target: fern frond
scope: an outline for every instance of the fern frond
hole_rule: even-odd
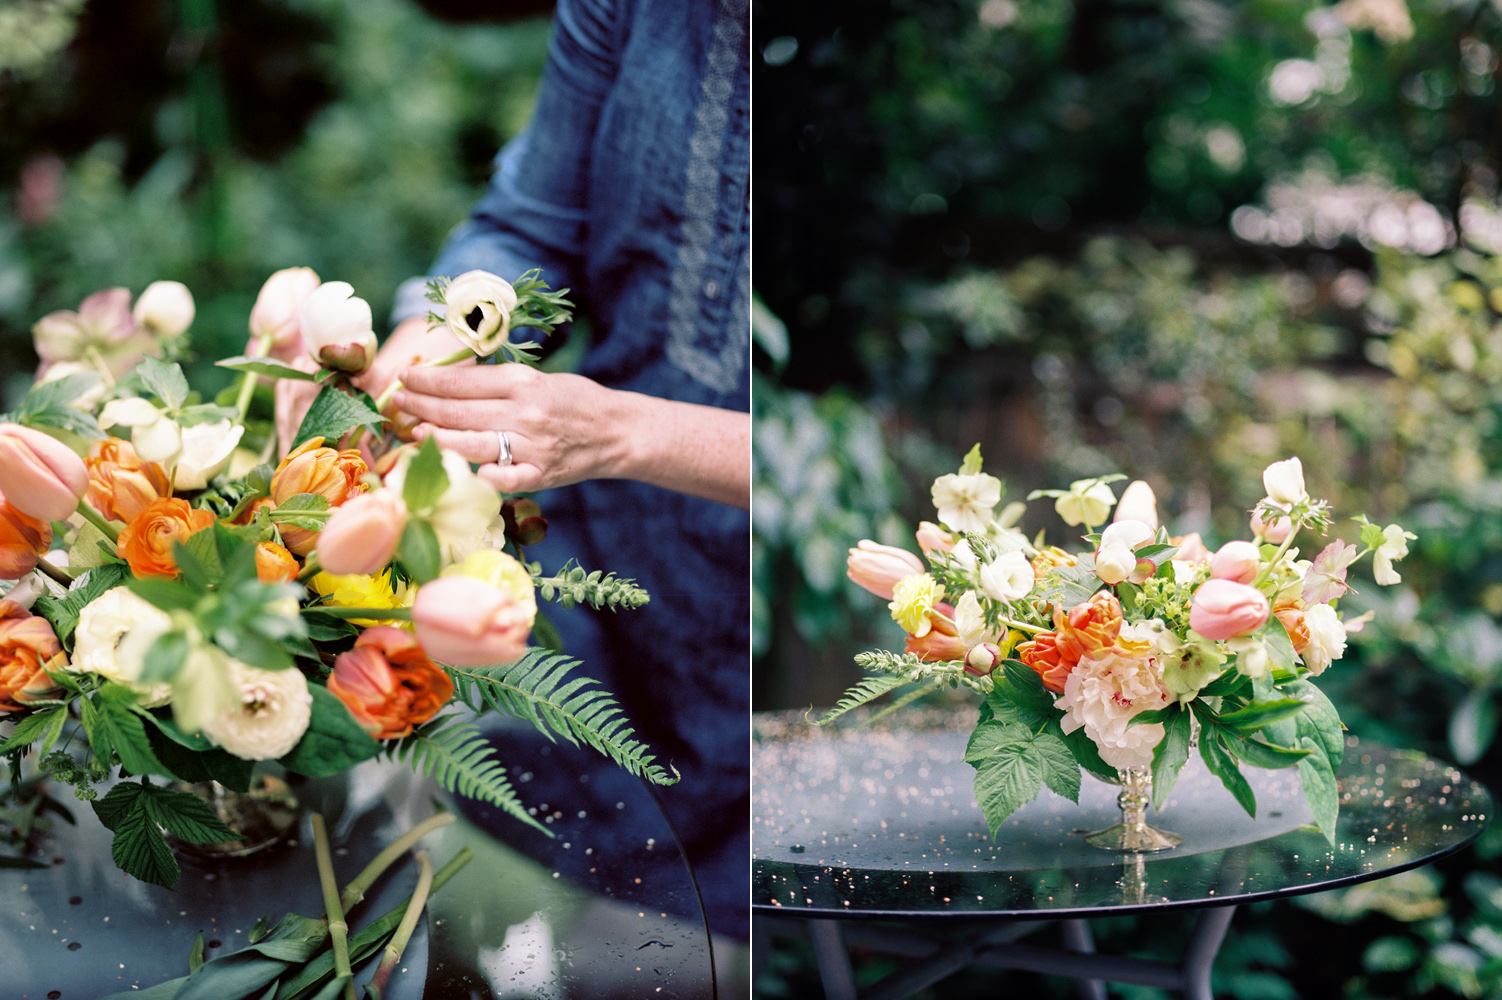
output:
[[[552,837],[552,833],[527,812],[506,776],[504,767],[494,757],[495,751],[475,727],[458,716],[445,714],[419,728],[411,735],[388,745],[386,753],[393,758],[408,763],[413,770],[428,774],[442,787],[451,792],[497,805],[512,816]]]
[[[864,679],[851,688],[840,701],[815,724],[822,726],[849,711],[866,704],[894,689],[910,682],[910,678],[904,675],[887,674]]]
[[[879,711],[872,715],[868,722],[874,722],[926,695],[942,686],[943,681],[939,678],[930,678],[887,704]]]
[[[532,647],[521,659],[506,665],[446,668],[454,683],[457,696],[477,712],[490,708],[531,722],[550,739],[560,736],[575,745],[585,744],[602,753],[629,772],[660,785],[674,784],[680,776],[675,768],[660,766],[645,744],[637,740],[625,714],[615,699],[591,678],[568,675],[579,661],[545,649]]]

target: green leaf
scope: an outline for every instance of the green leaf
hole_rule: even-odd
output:
[[[91,569],[61,600],[46,593],[39,596],[33,608],[34,613],[42,616],[52,623],[56,634],[65,647],[71,650],[73,634],[82,608],[91,603],[108,590],[120,585],[130,578],[130,570],[122,563],[110,563]]]
[[[1293,719],[1299,738],[1308,737],[1314,740],[1328,761],[1331,773],[1338,773],[1343,759],[1345,742],[1344,729],[1337,711],[1326,695],[1312,683],[1306,680],[1297,680],[1281,686],[1282,693],[1306,701],[1306,709]],[[1287,745],[1294,745],[1291,740]]]
[[[408,467],[403,488],[403,499],[408,509],[415,514],[428,511],[438,500],[448,488],[449,478],[442,464],[442,455],[433,437],[427,437],[419,446]]]
[[[300,493],[289,497],[268,514],[269,519],[277,525],[286,524],[312,531],[321,531],[326,523],[326,517],[299,517],[304,513],[319,513],[327,511],[329,507],[328,499],[320,494],[314,493]]]
[[[436,579],[442,567],[442,551],[435,529],[426,521],[413,518],[407,521],[399,543],[398,557],[407,573],[420,585]]]
[[[1218,717],[1220,723],[1235,729],[1246,732],[1254,731],[1270,723],[1293,717],[1303,712],[1307,705],[1304,701],[1293,698],[1286,698],[1269,701],[1253,702],[1241,708]]]
[[[239,372],[247,372],[255,375],[278,379],[289,379],[301,381],[313,381],[316,373],[306,372],[291,365],[269,358],[253,358],[242,356],[237,356],[215,362],[216,366]]]
[[[533,623],[532,636],[532,642],[541,647],[556,653],[565,653],[565,645],[561,634],[552,620],[539,609]]]
[[[180,581],[161,577],[130,577],[125,582],[133,593],[159,608],[166,611],[183,610],[193,610],[197,605],[202,595],[188,587]]]
[[[1386,541],[1383,529],[1376,525],[1363,520],[1360,529],[1360,542],[1364,547],[1372,549],[1380,548]]]
[[[133,372],[143,387],[163,403],[168,410],[178,409],[187,401],[190,389],[181,367],[177,364],[165,362],[148,355],[136,364]]]
[[[1033,670],[1021,661],[1009,659],[1003,661],[1001,671],[993,673],[994,686],[993,691],[1042,720],[1054,720],[1062,714],[1054,705],[1054,698],[1043,685],[1041,677]]]
[[[1335,844],[1336,825],[1339,809],[1339,797],[1336,774],[1319,740],[1306,736],[1300,736],[1300,746],[1311,752],[1300,760],[1297,765],[1305,797],[1315,821],[1331,845]]]
[[[1174,705],[1175,711],[1164,721],[1165,729],[1164,736],[1154,749],[1152,761],[1152,803],[1155,810],[1161,810],[1175,784],[1182,767],[1189,760],[1192,729],[1192,714],[1180,705]]]
[[[1050,570],[1038,579],[1029,600],[1038,603],[1045,603],[1066,611],[1089,600],[1101,587],[1101,582],[1090,565],[1061,566]]]
[[[1280,769],[1293,766],[1308,755],[1309,751],[1275,744],[1259,738],[1243,737],[1233,744],[1236,756],[1247,764],[1266,769]]]
[[[180,876],[181,872],[159,828],[148,814],[144,798],[154,786],[132,783],[123,783],[113,787],[107,795],[92,804],[102,823],[114,833],[111,848],[112,859],[118,868],[137,879],[170,889],[174,887]]]
[[[1063,736],[1081,767],[1104,779],[1111,781],[1117,780],[1117,770],[1101,758],[1098,747],[1090,737],[1082,726]]]
[[[175,679],[187,661],[190,650],[190,640],[184,632],[173,630],[159,635],[147,650],[139,680],[143,683],[169,682]]]
[[[573,743],[591,746],[628,771],[655,784],[673,784],[679,776],[658,764],[646,745],[638,740],[620,704],[591,678],[572,675],[579,661],[534,647],[512,664],[447,669],[459,699],[477,712],[488,708],[532,722],[544,735],[559,735]]]
[[[863,679],[845,693],[838,703],[814,723],[820,726],[827,724],[845,713],[868,703],[897,688],[909,683],[911,679],[902,675],[879,675]]]
[[[188,792],[153,787],[141,800],[150,819],[178,839],[194,843],[217,843],[238,839],[239,833],[223,823],[205,801]]]
[[[260,632],[249,629],[242,623],[216,629],[213,640],[233,658],[256,668],[273,671],[294,668],[293,658],[276,639],[269,638]]]
[[[20,720],[10,735],[0,745],[0,755],[6,755],[41,738],[53,727],[61,725],[61,721],[66,719],[68,712],[67,706],[61,705],[50,708],[35,711]]]
[[[1081,769],[1061,731],[1056,731],[1056,726],[1035,735],[1035,751],[1044,767],[1044,783],[1055,793],[1073,802],[1078,803],[1081,780]]]
[[[983,461],[978,441],[964,457],[959,471],[959,475],[971,475],[982,472],[983,467]]]
[[[302,615],[308,638],[315,642],[337,642],[356,637],[360,630],[346,620],[313,611],[304,611]]]
[[[240,950],[211,959],[190,975],[174,1000],[257,1000],[275,991],[271,987],[294,966],[300,966],[314,958],[328,934],[323,922],[289,912],[284,916],[266,937]]]
[[[376,756],[382,750],[382,744],[369,736],[338,698],[321,685],[309,684],[309,690],[313,697],[312,717],[308,729],[289,753],[278,759],[290,771],[312,777],[321,777],[339,774],[358,763]]]
[[[1210,772],[1216,776],[1250,816],[1255,817],[1255,794],[1238,768],[1237,763],[1223,747],[1216,726],[1203,724],[1199,746],[1201,756]]]
[[[967,746],[965,760],[976,767],[974,789],[977,801],[987,821],[990,835],[995,838],[1002,823],[1021,806],[1037,797],[1042,787],[1046,765],[1034,754],[1035,743],[1032,734],[1026,727],[1013,723],[990,723],[976,727]]]
[[[196,936],[189,955],[189,968],[190,974],[198,969],[204,962],[204,955],[205,943],[201,930]]]
[[[362,392],[352,394],[342,391],[335,385],[325,385],[313,402],[300,427],[292,446],[296,448],[312,438],[318,437],[331,444],[338,441],[355,427],[364,427],[379,435],[384,420],[368,395]]]
[[[152,751],[143,720],[134,709],[138,696],[135,691],[112,682],[106,684],[92,700],[97,710],[96,725],[103,728],[123,767],[132,774],[142,775],[151,773],[172,776],[172,772],[161,763]]]
[[[1250,682],[1250,678],[1233,668],[1227,670],[1198,693],[1201,698],[1231,696]]]
[[[1267,622],[1253,634],[1261,639],[1268,654],[1270,664],[1275,670],[1290,671],[1294,668],[1294,651],[1291,638],[1281,620],[1274,616],[1270,616]]]

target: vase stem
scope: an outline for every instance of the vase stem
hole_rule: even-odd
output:
[[[1146,820],[1147,808],[1151,800],[1152,777],[1149,768],[1118,769],[1118,781],[1121,787],[1117,800],[1122,816],[1121,822],[1113,827],[1090,834],[1085,839],[1089,845],[1103,849],[1135,853],[1150,853],[1172,849],[1182,844],[1182,838],[1177,834],[1150,826]]]

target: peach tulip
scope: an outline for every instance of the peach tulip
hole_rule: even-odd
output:
[[[52,540],[52,527],[50,522],[28,516],[0,495],[0,579],[19,580],[34,570],[40,558],[47,552]]]
[[[57,686],[48,675],[47,670],[59,671],[67,664],[67,658],[50,623],[45,619],[31,614],[12,601],[0,599],[0,715],[23,710],[28,704],[57,690]]]
[[[1171,538],[1170,542],[1177,545],[1178,549],[1172,558],[1176,561],[1199,564],[1210,561],[1211,555],[1198,532],[1194,532],[1179,538]]]
[[[893,597],[893,589],[896,582],[906,576],[923,573],[925,568],[918,557],[902,549],[880,544],[870,540],[861,540],[856,548],[850,548],[847,560],[847,574],[849,579],[876,596],[890,601]]]
[[[120,438],[108,437],[91,443],[86,463],[89,479],[86,498],[91,505],[108,519],[129,523],[152,501],[172,495],[172,482],[159,463],[142,461],[131,443]]]
[[[412,612],[416,635],[423,648],[437,661],[458,666],[507,663],[519,658],[525,650],[536,611],[535,600],[522,598],[512,591],[469,576],[455,575],[440,578],[424,585],[418,590]]]
[[[1242,584],[1250,584],[1256,577],[1260,567],[1261,556],[1258,546],[1252,542],[1241,540],[1226,542],[1212,557],[1210,563],[1210,571],[1213,578],[1233,581]]]
[[[400,542],[408,517],[406,505],[395,491],[383,489],[354,497],[338,508],[327,521],[317,540],[317,555],[320,564],[328,573],[370,575],[382,570],[392,558]]]
[[[316,493],[324,496],[332,507],[337,507],[367,490],[362,478],[369,469],[359,451],[351,450],[338,451],[323,446],[323,439],[317,436],[304,443],[284,458],[273,476],[271,484],[271,498],[278,507],[292,496],[303,493]],[[305,556],[314,549],[318,533],[284,524],[280,529],[284,543],[296,555]]]
[[[17,509],[45,521],[64,520],[73,513],[89,488],[88,470],[82,458],[66,445],[45,433],[13,423],[2,423],[0,427],[0,491]]]
[[[415,726],[430,720],[453,697],[453,684],[447,674],[431,660],[417,640],[409,632],[390,626],[375,626],[365,630],[356,640],[354,647],[336,658],[326,687],[341,700],[364,729],[375,739],[394,739],[410,735]]]
[[[299,573],[300,567],[296,559],[288,549],[275,542],[264,541],[256,543],[255,562],[257,577],[263,583],[282,583],[294,581]]]
[[[927,617],[928,627],[920,637],[909,632],[905,641],[905,651],[914,655],[927,662],[938,662],[964,660],[968,652],[968,647],[959,637],[954,621],[957,612],[953,606],[940,602]]]
[[[1259,629],[1271,617],[1271,609],[1266,596],[1251,586],[1224,579],[1210,579],[1194,593],[1190,610],[1190,627],[1204,638],[1217,641],[1244,635]]]

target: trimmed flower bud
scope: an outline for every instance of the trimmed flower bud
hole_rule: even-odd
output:
[[[1190,627],[1203,638],[1217,641],[1229,639],[1255,631],[1265,624],[1271,615],[1271,608],[1267,599],[1261,592],[1250,586],[1223,579],[1210,579],[1195,592],[1190,608]]]
[[[135,302],[131,313],[135,323],[159,339],[166,340],[176,339],[190,327],[195,317],[195,305],[192,295],[184,284],[174,281],[156,281],[147,286]]]
[[[924,573],[924,566],[918,557],[902,549],[877,543],[870,540],[861,540],[856,548],[850,549],[847,559],[847,575],[850,580],[876,596],[890,601],[893,597],[895,584],[904,577]]]
[[[89,479],[87,468],[82,458],[66,445],[44,433],[17,424],[3,423],[0,427],[0,491],[18,510],[45,521],[65,520],[73,513],[88,489]]]
[[[1259,571],[1261,559],[1258,545],[1241,539],[1225,543],[1210,559],[1211,576],[1218,579],[1229,580],[1243,584],[1250,584]]]
[[[503,520],[505,537],[519,546],[529,546],[541,542],[546,535],[548,522],[542,515],[540,506],[532,499],[508,498],[502,503],[501,512]]]
[[[998,645],[988,642],[976,646],[970,649],[966,655],[964,668],[967,672],[977,676],[988,676],[1003,658],[1003,653]]]

